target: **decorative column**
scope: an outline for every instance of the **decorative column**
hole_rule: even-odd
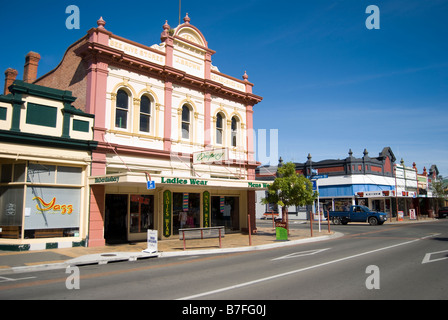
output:
[[[164,134],[163,138],[164,144],[164,150],[167,151],[171,151],[171,141],[172,119],[171,121],[172,113],[172,94],[173,90],[172,83],[173,82],[165,81],[165,95],[164,100],[165,98],[164,119]]]
[[[171,135],[172,125],[171,121],[172,113],[172,95],[173,89],[172,82],[168,80],[165,80],[165,84],[164,105],[165,103],[164,112],[164,132],[163,136],[164,148],[165,151],[171,151]],[[161,41],[165,43],[165,65],[172,67],[173,63],[173,58],[174,44],[173,37],[169,34],[170,26],[166,20],[165,24],[163,26],[163,31],[161,34]]]
[[[211,120],[211,101],[212,101],[210,93],[205,93],[204,96],[204,147],[207,151],[207,149],[211,149]]]
[[[108,63],[101,61],[101,55],[87,55],[86,59],[88,63],[86,102],[86,112],[95,114],[94,140],[98,141],[99,145],[97,149],[92,151],[92,163],[91,176],[98,176],[106,174],[106,159],[107,149],[105,146],[105,141],[104,136],[106,132],[106,99],[108,71]],[[105,185],[92,185],[90,189],[90,208],[88,238],[88,247],[97,247],[105,245],[104,232],[105,202]],[[106,23],[101,17],[97,22],[98,27],[89,31],[90,41],[108,46],[110,33],[104,27]]]

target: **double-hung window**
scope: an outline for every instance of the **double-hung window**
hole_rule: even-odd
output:
[[[191,119],[191,112],[188,106],[184,105],[182,108],[182,133],[182,139],[190,139]]]
[[[146,96],[142,96],[140,103],[140,131],[143,132],[149,133],[151,128],[151,103],[150,99]]]
[[[236,117],[232,117],[231,124],[231,143],[232,147],[236,147],[237,146],[238,138],[238,120]]]
[[[129,97],[125,90],[119,90],[117,93],[116,109],[115,120],[115,127],[118,128],[123,129],[127,129],[128,116],[129,106]]]
[[[223,124],[224,120],[222,115],[220,114],[222,113],[218,113],[216,119],[216,144],[223,144],[223,131],[224,133]]]

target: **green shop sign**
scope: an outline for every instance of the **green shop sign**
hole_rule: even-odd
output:
[[[248,182],[248,187],[251,188],[267,188],[271,185],[268,183],[260,183]]]
[[[171,192],[167,190],[163,192],[163,233],[165,237],[170,237],[171,235],[171,222],[172,218],[171,213]]]
[[[170,184],[189,185],[196,185],[207,186],[208,182],[208,181],[191,178],[187,179],[181,178],[170,178],[162,177],[161,179],[161,183],[164,184]]]
[[[203,227],[206,228],[210,227],[210,193],[207,191],[206,190],[203,194]]]

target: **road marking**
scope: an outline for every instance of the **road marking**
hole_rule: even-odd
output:
[[[248,286],[267,281],[287,276],[309,270],[314,269],[325,266],[344,261],[355,258],[374,253],[382,251],[413,243],[429,237],[424,237],[422,238],[416,239],[398,244],[369,251],[346,257],[315,265],[275,275],[235,285],[222,288],[201,293],[184,297],[176,300],[187,300],[194,299],[210,295],[227,291]]]
[[[5,282],[11,282],[23,280],[32,279],[37,278],[35,277],[27,277],[15,279],[11,278],[4,277],[0,276],[0,283]]]
[[[432,255],[436,255],[446,253],[448,253],[448,249],[443,251],[428,253],[427,253],[422,261],[422,264],[439,261],[443,260],[448,259],[448,254],[445,257],[432,259],[431,258]]]
[[[315,255],[315,254],[331,249],[329,248],[325,248],[327,249],[310,250],[308,251],[298,252],[290,254],[280,257],[272,259],[270,260],[273,261],[285,259],[295,258],[304,256]]]

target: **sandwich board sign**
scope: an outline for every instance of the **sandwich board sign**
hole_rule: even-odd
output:
[[[147,249],[143,250],[143,252],[148,253],[157,253],[158,251],[158,231],[156,230],[152,230],[148,229],[147,232]]]
[[[283,222],[277,222],[275,223],[276,231],[276,240],[285,241],[289,240],[288,239],[288,237],[287,224]]]

